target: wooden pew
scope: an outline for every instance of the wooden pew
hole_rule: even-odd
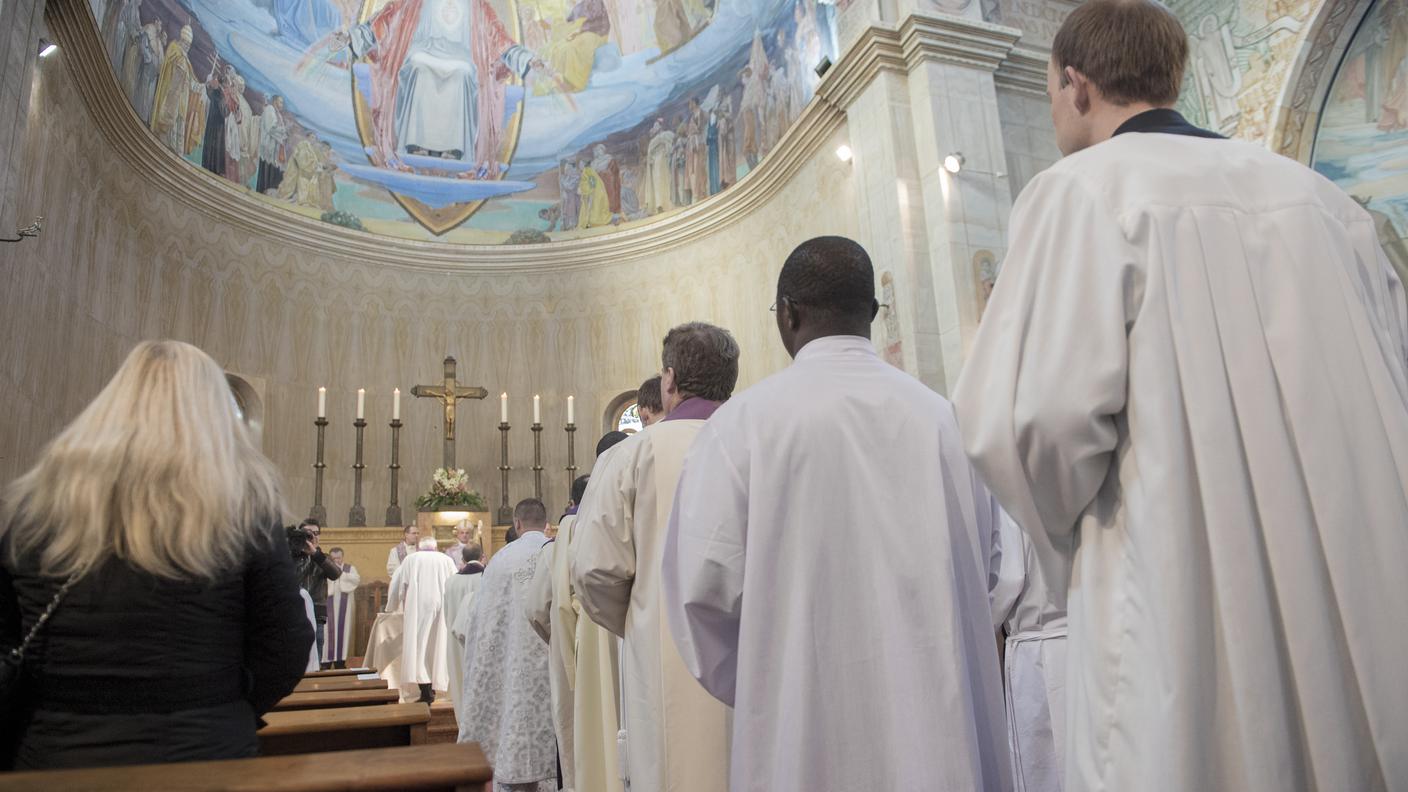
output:
[[[324,709],[354,706],[370,706],[397,703],[401,694],[398,690],[382,689],[352,690],[297,692],[291,694],[280,701],[274,706],[273,711],[281,711],[307,709]]]
[[[383,705],[271,712],[264,716],[266,725],[258,731],[261,755],[266,756],[426,744],[430,708],[422,702]]]
[[[360,678],[343,676],[339,677],[304,679],[298,683],[293,692],[310,692],[319,691],[388,689],[388,683],[383,678],[361,680]]]
[[[363,792],[386,790],[420,790],[489,789],[492,771],[477,743],[452,743],[231,760],[66,770],[0,773],[0,792],[39,790],[47,792],[79,792],[100,789],[106,792],[148,792],[152,790],[189,790],[193,792],[255,792],[320,792],[324,790],[359,790]]]
[[[304,675],[305,679],[313,678],[316,679],[332,677],[352,676],[375,673],[375,670],[367,668],[350,668],[346,669],[331,669],[309,672]]]

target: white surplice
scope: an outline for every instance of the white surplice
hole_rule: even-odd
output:
[[[415,547],[407,545],[404,541],[395,545],[389,550],[387,562],[387,571],[388,577],[392,577],[400,566],[408,556],[416,551]]]
[[[729,400],[704,426],[685,461],[664,553],[664,592],[675,640],[691,671],[715,697],[734,706],[732,792],[806,790],[1004,790],[1010,787],[1000,675],[987,598],[995,520],[994,503],[964,458],[951,407],[942,397],[878,357],[869,339],[834,335],[812,341],[800,350],[793,365]]]
[[[706,421],[666,419],[619,443],[596,464],[572,533],[571,584],[587,617],[624,639],[621,667],[624,707],[620,726],[626,733],[626,761],[631,789],[638,790],[722,792],[727,786],[729,709],[706,693],[690,674],[669,635],[660,586],[660,566],[668,517],[684,454]]]
[[[299,590],[300,595],[304,602],[306,615],[314,630],[318,629],[315,619],[314,607],[311,597],[307,591],[300,587]],[[309,649],[309,659],[306,668],[306,672],[312,672],[320,669],[320,664],[316,645],[316,641]]]
[[[336,580],[328,582],[328,596],[326,602],[326,621],[322,662],[328,663],[345,661],[349,655],[355,626],[355,593],[360,584],[360,574],[352,564],[345,564],[342,568],[342,575]]]
[[[1008,512],[1029,534],[1048,587],[1069,592],[1065,790],[1234,790],[1241,791],[1408,789],[1408,574],[1408,377],[1404,373],[1408,330],[1402,287],[1384,258],[1370,217],[1328,179],[1252,143],[1131,132],[1066,158],[1030,182],[1012,211],[1010,250],[955,393],[967,451]]]
[[[446,580],[455,575],[454,563],[440,552],[420,551],[410,554],[402,563],[393,577],[388,591],[387,612],[404,612],[401,661],[399,668],[403,698],[418,695],[418,685],[428,683],[437,691],[449,691],[449,637],[443,610],[443,598]]]
[[[1000,565],[996,584],[990,593],[994,625],[1005,630],[1004,685],[1007,698],[1007,723],[1015,792],[1061,792],[1065,702],[1065,666],[1067,631],[1064,591],[1052,592],[1046,586],[1030,542],[1009,515],[1000,513],[999,550]]]
[[[463,653],[466,639],[459,629],[462,625],[462,617],[469,609],[475,591],[481,579],[483,567],[477,561],[467,572],[463,566],[457,573],[446,580],[444,592],[444,622],[450,632],[448,657],[449,665],[449,691],[453,705],[457,713],[461,710]]]
[[[569,655],[575,652],[574,636],[555,612],[553,581],[554,560],[560,548],[566,544],[560,527],[556,538],[548,541],[539,555],[524,605],[524,614],[540,638],[548,643],[550,696],[552,705],[553,723],[563,777],[563,788],[569,790],[576,788],[572,769],[573,741],[572,693],[569,678]]]
[[[529,531],[494,554],[484,573],[459,629],[466,637],[463,676],[464,705],[458,712],[459,742],[478,742],[493,768],[495,784],[524,784],[556,778],[557,752],[553,728],[547,648],[524,615],[537,561],[547,540],[542,531]]]

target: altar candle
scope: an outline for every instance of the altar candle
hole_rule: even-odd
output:
[[[400,393],[399,388],[393,389],[393,407],[392,416],[393,420],[399,420],[400,408]]]
[[[567,399],[567,423],[570,425],[575,423],[574,416],[575,418],[574,407],[574,396],[569,395]]]
[[[541,424],[540,405],[540,396],[535,395],[533,401],[534,417],[533,424]]]
[[[326,388],[320,386],[318,389],[318,407],[317,418],[324,418],[326,415]]]
[[[501,394],[501,423],[508,423],[508,398],[506,392]]]
[[[365,389],[358,389],[357,394],[357,405],[356,418],[361,421],[364,417]]]

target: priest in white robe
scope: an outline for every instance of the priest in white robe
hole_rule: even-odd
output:
[[[388,591],[387,612],[401,611],[404,615],[400,669],[400,683],[403,700],[413,696],[428,703],[433,702],[436,691],[449,691],[449,637],[443,611],[443,598],[446,581],[457,573],[453,562],[436,550],[437,542],[432,536],[420,541],[419,552],[409,555],[393,577]]]
[[[461,630],[464,615],[468,612],[475,591],[480,581],[484,567],[482,563],[482,547],[475,542],[463,545],[459,558],[460,567],[457,573],[446,581],[444,596],[444,618],[446,626],[450,629],[449,656],[449,685],[452,704],[458,712],[462,705],[462,678],[463,656],[466,637]]]
[[[355,593],[360,585],[360,574],[354,566],[345,562],[343,548],[333,547],[327,556],[342,573],[336,580],[329,581],[326,611],[325,635],[322,661],[325,666],[336,668],[345,668],[353,638],[356,610]]]
[[[410,554],[415,552],[419,538],[419,528],[415,525],[408,525],[403,528],[403,541],[392,547],[388,553],[387,566],[387,577],[392,577],[400,566]]]
[[[1378,245],[1373,221],[1351,198],[1318,174],[1257,144],[1223,140],[1192,127],[1173,110],[1185,64],[1186,38],[1174,15],[1150,0],[1091,0],[1073,11],[1056,38],[1047,78],[1058,142],[1066,157],[1029,183],[1013,210],[1007,257],[955,393],[966,449],[1009,513],[1029,535],[1049,587],[1069,590],[1065,790],[1285,792],[1408,788],[1408,578],[1402,567],[1408,555],[1408,317],[1401,285]]]
[[[556,788],[557,754],[552,717],[547,647],[524,616],[533,575],[546,538],[543,532],[548,520],[543,502],[531,497],[517,503],[507,546],[495,553],[478,586],[461,630],[466,636],[463,676],[464,704],[457,712],[460,742],[478,742],[494,770],[495,792],[539,790],[549,792]]]
[[[661,592],[661,563],[667,522],[683,456],[708,419],[731,394],[737,379],[739,348],[727,331],[705,323],[689,323],[672,329],[664,339],[662,389],[667,417],[622,442],[594,470],[586,501],[573,528],[571,583],[587,616],[624,639],[622,662],[623,714],[628,785],[633,789],[682,791],[727,789],[729,710],[700,687],[692,677],[669,635]]]
[[[1065,684],[1067,625],[1064,591],[1051,591],[1046,585],[1030,541],[1008,514],[1002,511],[998,536],[998,571],[996,584],[990,592],[994,626],[1001,631],[1006,646],[1003,660],[1004,688],[1007,698],[1007,726],[1015,792],[1061,792],[1065,733]]]
[[[993,500],[964,458],[952,408],[941,396],[880,358],[868,336],[877,305],[871,260],[859,244],[837,236],[804,242],[786,259],[777,284],[776,323],[794,364],[730,400],[704,425],[685,459],[663,552],[664,613],[688,670],[717,699],[734,707],[730,788],[733,792],[803,790],[1008,790],[1010,786],[1001,683],[987,597],[996,519]]]
[[[556,539],[545,546],[537,566],[527,607],[528,617],[538,635],[549,643],[550,675],[555,727],[562,766],[564,789],[619,792],[622,788],[617,757],[619,674],[617,639],[581,614],[581,606],[570,585],[570,550],[578,511],[587,490],[589,476],[580,476],[574,481],[569,508],[561,520]]]

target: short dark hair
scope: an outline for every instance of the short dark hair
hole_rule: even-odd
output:
[[[339,547],[332,547],[328,552],[329,555],[336,553],[344,553],[343,548]]]
[[[526,498],[517,503],[514,510],[514,519],[531,528],[545,526],[547,522],[547,515],[545,505],[539,498]]]
[[[590,475],[583,475],[576,478],[572,484],[570,496],[573,503],[580,505],[588,485]]]
[[[305,519],[300,523],[300,527],[314,526],[321,529],[321,524],[318,519],[309,517]]]
[[[1169,106],[1178,100],[1188,57],[1187,34],[1176,16],[1158,0],[1088,0],[1070,13],[1058,31],[1052,45],[1052,61],[1058,72],[1070,67],[1086,77],[1108,101],[1121,105],[1143,102],[1158,106]]]
[[[470,543],[462,546],[461,554],[463,562],[467,563],[481,560],[483,553],[482,547],[477,543]]]
[[[663,339],[662,367],[674,371],[675,385],[682,395],[723,402],[731,395],[738,377],[739,346],[727,330],[707,323],[691,322],[672,328]]]
[[[613,430],[603,435],[600,439],[596,447],[595,456],[598,457],[607,450],[626,439],[630,436],[618,430]]]
[[[637,390],[636,399],[637,405],[654,413],[663,412],[663,403],[661,391],[661,378],[658,374],[644,381]]]
[[[786,259],[778,278],[777,293],[779,300],[785,297],[795,304],[809,307],[840,316],[863,315],[869,321],[875,301],[874,269],[868,254],[862,246],[850,239],[838,236],[822,236],[805,241],[794,249]]]
[[[412,530],[418,530],[418,525],[414,524],[404,526],[403,531],[403,535],[408,532]]]

